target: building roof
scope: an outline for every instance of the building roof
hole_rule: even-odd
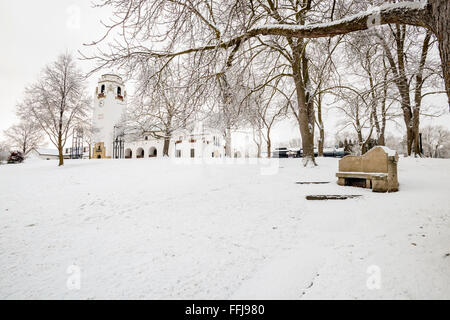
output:
[[[59,154],[58,150],[56,149],[39,148],[35,148],[32,150],[34,150],[41,155],[45,155],[58,156]]]

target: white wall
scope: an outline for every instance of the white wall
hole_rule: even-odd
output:
[[[122,80],[119,76],[111,75],[106,74],[102,76],[99,80],[96,92],[94,96],[93,126],[99,130],[95,137],[93,145],[100,142],[104,142],[106,150],[106,157],[112,157],[113,151],[114,126],[119,123],[126,110],[127,100],[125,86]],[[105,85],[105,97],[100,99],[98,95],[101,93],[102,85]],[[123,101],[117,98],[117,88],[120,87]]]
[[[213,139],[213,135],[206,135],[208,136],[193,138],[197,142],[191,143],[189,138],[187,139],[183,139],[181,143],[174,144],[178,141],[179,137],[171,139],[169,147],[169,153],[170,157],[175,157],[175,151],[180,149],[182,158],[191,158],[191,149],[195,149],[195,158],[212,158],[213,151],[216,157],[224,157],[224,151],[222,143],[214,144]],[[132,158],[137,158],[137,152],[141,147],[144,151],[144,158],[149,158],[150,150],[153,146],[157,151],[157,157],[162,157],[163,153],[164,141],[162,140],[148,139],[150,140],[144,140],[125,143],[124,150],[126,155],[127,148],[132,151]]]

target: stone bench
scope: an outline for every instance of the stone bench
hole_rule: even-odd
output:
[[[397,192],[399,186],[398,181],[397,170],[398,156],[397,152],[384,147],[375,147],[362,156],[346,156],[339,161],[339,171],[336,175],[338,179],[338,185],[345,186],[354,186],[366,188],[371,188],[375,192]]]

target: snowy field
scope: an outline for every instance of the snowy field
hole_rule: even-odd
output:
[[[312,299],[321,298],[370,299],[374,298],[415,299],[427,298],[450,299],[450,160],[406,159],[401,158],[399,164],[400,193],[377,194],[365,189],[336,186],[337,159],[317,159],[321,167],[310,169],[302,168],[298,159],[281,159],[273,171],[265,165],[247,164],[181,164],[159,159],[68,161],[64,168],[58,168],[55,161],[40,161],[16,165],[0,166],[0,298],[5,299],[123,299],[228,299],[239,298]],[[341,201],[306,201],[307,194],[362,194],[363,198]],[[323,185],[297,185],[295,181],[331,181]]]

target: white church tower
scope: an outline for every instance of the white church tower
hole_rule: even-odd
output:
[[[93,146],[93,158],[98,159],[113,158],[113,147],[114,135],[118,133],[119,128],[116,128],[123,116],[125,115],[127,102],[127,95],[124,83],[121,77],[113,74],[105,74],[99,79],[94,98],[93,126],[96,130]]]

